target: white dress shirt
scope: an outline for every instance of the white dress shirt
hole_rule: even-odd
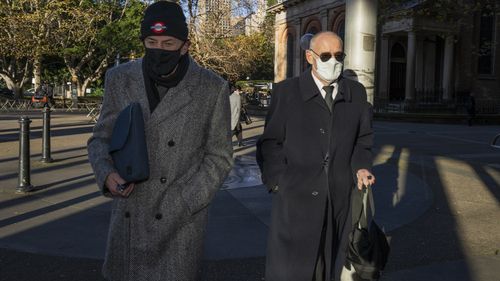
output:
[[[324,87],[323,82],[316,77],[314,73],[311,73],[314,80],[323,98],[327,97],[326,96],[326,91],[322,88]],[[332,95],[333,100],[335,100],[338,90],[338,84],[339,83],[335,82],[330,85],[334,87]]]

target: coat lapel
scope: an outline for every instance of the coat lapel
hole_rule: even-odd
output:
[[[142,59],[137,59],[139,60],[134,61],[129,69],[127,74],[130,82],[128,86],[127,94],[131,101],[138,101],[141,105],[143,113],[145,124],[149,121],[151,115],[149,107],[149,102],[146,95],[145,86],[142,68]]]
[[[324,110],[325,110],[329,113],[330,111],[316,84],[313,79],[312,74],[310,68],[304,72],[302,74],[299,78],[300,92],[305,103],[311,100]]]
[[[151,115],[153,120],[154,119],[160,122],[183,108],[191,102],[193,98],[191,94],[193,91],[193,87],[197,85],[199,79],[200,73],[200,69],[198,65],[190,58],[190,63],[189,67],[185,76],[177,86],[169,89],[165,97],[162,98],[162,99]]]
[[[352,99],[351,92],[350,87],[349,87],[347,82],[346,79],[341,76],[340,76],[337,83],[338,87],[339,87],[336,98],[335,97],[334,103],[335,103],[342,100],[349,102],[351,102],[351,97]]]

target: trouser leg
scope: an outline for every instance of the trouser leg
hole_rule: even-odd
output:
[[[325,261],[326,237],[327,233],[328,215],[328,200],[327,200],[325,208],[324,220],[320,242],[317,259],[314,272],[313,281],[326,281],[325,278]]]

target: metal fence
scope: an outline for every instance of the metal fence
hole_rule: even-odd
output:
[[[442,90],[437,91],[419,92],[416,93],[416,97],[413,101],[401,100],[393,100],[383,99],[375,97],[374,104],[374,111],[380,113],[417,113],[440,114],[467,114],[466,106],[468,93],[456,93],[452,100],[442,100]],[[476,114],[500,114],[500,99],[481,99],[475,98],[475,104]]]
[[[51,108],[56,109],[63,112],[77,112],[86,113],[91,122],[96,122],[99,116],[101,110],[102,104],[101,99],[81,99],[77,100],[67,99],[53,99],[49,104]],[[21,99],[17,100],[5,98],[0,97],[0,112],[10,112],[31,110],[40,109],[44,106],[43,104],[38,102],[34,102],[31,100]]]

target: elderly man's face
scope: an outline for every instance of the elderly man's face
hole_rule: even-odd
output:
[[[175,51],[180,49],[182,55],[188,52],[189,46],[189,41],[183,41],[177,38],[170,36],[147,36],[144,41],[144,47],[151,49],[162,49],[168,51]]]
[[[317,71],[317,59],[328,60],[327,58],[334,57],[339,61],[342,62],[344,57],[342,44],[338,37],[334,35],[326,33],[318,36],[315,40],[311,42],[310,50],[306,51],[306,58],[309,64],[313,65],[313,71]]]

